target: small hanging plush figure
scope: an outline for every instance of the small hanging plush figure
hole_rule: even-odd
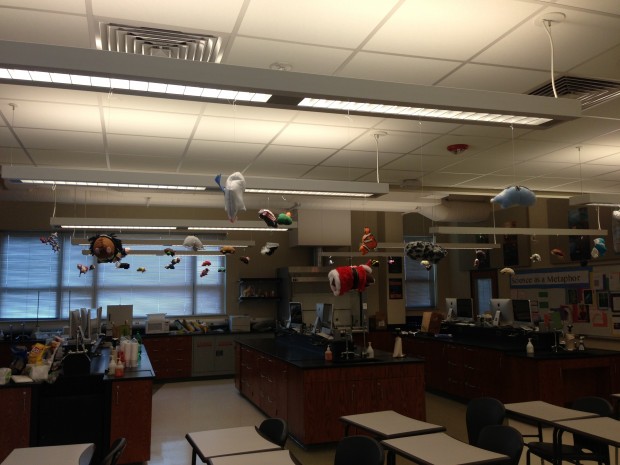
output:
[[[209,268],[205,268],[201,271],[200,276],[201,277],[207,276],[207,275],[209,272]]]
[[[77,268],[79,271],[79,276],[83,275],[81,274],[86,274],[89,270],[89,268],[85,265],[81,264],[77,264]]]
[[[139,272],[143,273],[146,272],[146,268],[144,267],[139,267],[135,270],[138,272]]]
[[[222,246],[220,249],[220,253],[225,254],[233,254],[237,251],[236,250],[233,246]]]
[[[478,269],[482,261],[486,259],[486,254],[483,249],[479,249],[475,251],[474,267]]]
[[[206,260],[202,262],[201,266],[205,267],[206,266],[211,266],[211,262],[208,260]]]
[[[128,263],[116,262],[118,263],[115,263],[116,268],[123,269],[128,269],[130,268],[130,264]]]
[[[216,176],[215,181],[223,192],[225,197],[225,210],[231,223],[237,221],[237,215],[240,210],[245,211],[246,209],[243,198],[246,185],[244,176],[239,172],[235,172],[228,177],[224,186],[222,186],[221,175]]]
[[[270,256],[276,251],[279,246],[279,243],[271,242],[266,242],[266,243],[261,249],[261,254]]]
[[[281,225],[291,225],[293,222],[291,212],[288,212],[284,213],[280,213],[277,218],[277,223]]]
[[[273,212],[267,209],[263,209],[259,210],[259,218],[260,218],[265,221],[265,222],[269,227],[276,228],[278,227],[277,219]]]
[[[180,263],[181,259],[178,257],[174,258],[173,258],[169,264],[165,266],[165,269],[175,269],[175,265],[179,263]]]
[[[376,239],[370,231],[370,227],[364,227],[364,233],[361,240],[361,244],[359,250],[362,255],[366,255],[368,252],[372,251],[376,248],[378,244]]]
[[[51,246],[53,251],[57,253],[60,249],[60,246],[58,240],[58,233],[54,232],[50,236],[46,237],[40,237],[40,241],[44,244],[47,244]]]
[[[551,254],[560,258],[564,258],[565,254],[564,253],[561,249],[557,248],[555,248],[550,251]]]
[[[249,264],[250,260],[250,257],[248,256],[242,256],[244,257],[240,257],[240,261],[241,261],[245,264]]]
[[[128,249],[123,248],[121,240],[117,238],[113,233],[109,235],[99,235],[89,238],[91,255],[94,255],[97,259],[98,263],[113,263],[118,262],[127,255]]]
[[[198,237],[189,235],[185,238],[183,243],[183,247],[190,249],[194,251],[202,250],[204,246]],[[174,256],[174,252],[170,255]]]
[[[605,239],[601,237],[600,237],[593,240],[594,245],[591,251],[591,254],[592,258],[596,258],[604,256],[607,250],[607,248],[605,243]]]
[[[165,254],[169,256],[175,256],[175,251],[171,248],[165,248],[164,251]]]
[[[535,253],[530,256],[530,260],[532,263],[536,263],[541,261],[542,260],[540,254],[536,253]]]

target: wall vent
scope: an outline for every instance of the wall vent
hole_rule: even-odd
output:
[[[589,108],[606,102],[620,95],[620,83],[618,82],[567,76],[561,76],[555,80],[555,85],[558,97],[571,97],[580,100],[582,104],[582,109]],[[531,95],[548,96],[553,97],[554,93],[550,82],[529,93]]]
[[[99,37],[97,37],[97,49],[152,56],[172,58],[186,60],[219,63],[222,58],[222,37],[206,34],[196,34],[177,31],[99,22]]]

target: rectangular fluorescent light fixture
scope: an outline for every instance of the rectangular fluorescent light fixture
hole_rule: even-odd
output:
[[[184,238],[172,238],[167,237],[155,238],[141,238],[124,236],[122,239],[123,245],[140,245],[168,247],[182,247],[184,242]],[[228,245],[239,248],[255,246],[255,241],[251,240],[239,240],[219,239],[215,240],[207,238],[199,238],[205,247],[213,246],[216,247]],[[88,238],[78,238],[74,236],[71,239],[71,244],[75,246],[85,246],[90,245]]]
[[[569,198],[569,206],[597,206],[620,207],[620,194],[591,193],[584,194],[578,195]]]
[[[6,185],[30,185],[73,186],[120,189],[140,189],[160,191],[164,190],[177,192],[186,191],[221,191],[215,182],[215,175],[204,175],[173,173],[121,171],[60,168],[50,167],[16,166],[2,165],[2,178],[8,181]],[[383,183],[280,178],[247,177],[245,193],[342,197],[351,198],[367,198],[380,196],[389,193],[389,184]]]
[[[336,76],[321,75],[181,60],[175,60],[173,67],[169,58],[107,52],[99,50],[20,42],[0,41],[0,82],[27,85],[45,86],[94,91],[124,93],[167,98],[236,103],[263,107],[388,117],[406,119],[456,122],[476,124],[542,128],[581,116],[581,103],[575,99],[558,99],[541,96],[367,80]]]
[[[296,228],[296,224],[288,225],[280,225],[276,228],[269,227],[262,221],[239,221],[232,223],[226,220],[198,220],[188,219],[182,220],[174,219],[141,219],[119,218],[83,218],[51,217],[50,226],[62,229],[81,230],[116,231],[137,230],[141,231],[176,230],[199,231],[255,231],[282,232]]]
[[[607,236],[607,230],[596,229],[544,228],[529,228],[491,227],[462,227],[436,226],[428,229],[431,234],[473,234],[477,235],[481,234],[486,235],[498,234],[507,235],[538,235],[542,236],[546,235],[567,236],[587,235],[590,236]]]

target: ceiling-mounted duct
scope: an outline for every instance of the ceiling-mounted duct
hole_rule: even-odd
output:
[[[442,200],[441,204],[427,207],[420,207],[416,212],[436,222],[447,222],[470,223],[480,222],[486,220],[491,212],[491,207],[489,202],[456,201]]]
[[[571,97],[580,101],[582,105],[582,109],[586,109],[615,98],[620,94],[620,83],[614,81],[584,78],[571,76],[562,76],[554,80],[556,90],[559,97]],[[554,97],[553,88],[552,83],[548,83],[531,92],[530,95]]]
[[[99,37],[97,37],[97,47],[102,50],[115,51],[125,53],[172,58],[186,60],[219,63],[222,58],[222,37],[206,34],[195,34],[178,31],[99,22]]]

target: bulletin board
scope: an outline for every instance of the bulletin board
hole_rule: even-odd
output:
[[[620,337],[620,266],[589,267],[556,268],[550,269],[520,270],[511,277],[511,298],[530,299],[533,314],[538,316],[540,321],[544,321],[546,314],[548,320],[552,313],[559,312],[563,321],[573,323],[572,333],[604,337]]]

